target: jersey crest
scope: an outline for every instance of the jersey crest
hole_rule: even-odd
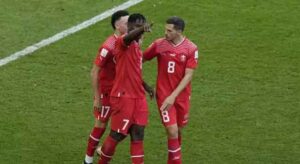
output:
[[[186,56],[183,54],[180,55],[180,60],[181,62],[185,62],[186,60]]]

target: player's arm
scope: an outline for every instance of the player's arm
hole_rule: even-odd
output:
[[[139,38],[141,34],[142,35],[145,32],[150,32],[151,30],[151,28],[153,24],[151,24],[145,23],[144,25],[131,31],[127,34],[124,36],[123,40],[124,44],[128,46],[128,44],[129,46],[131,42]]]
[[[156,42],[153,42],[143,53],[143,62],[145,62],[152,59],[158,55],[158,54],[156,50]]]
[[[99,86],[100,88],[98,80],[100,78],[98,77],[99,73],[100,69],[101,71],[101,67],[100,67],[95,64],[94,64],[92,69],[91,72],[92,87],[94,95],[94,108],[100,109],[101,104],[100,103],[100,99]]]
[[[149,95],[151,99],[151,100],[155,97],[155,93],[154,89],[150,86],[143,80],[143,83],[142,84],[144,88]]]
[[[195,69],[187,68],[186,68],[184,77],[183,78],[180,82],[178,86],[176,88],[164,101],[160,109],[160,110],[164,111],[169,109],[174,103],[176,98],[181,92],[190,82],[192,79],[193,74],[194,70]]]

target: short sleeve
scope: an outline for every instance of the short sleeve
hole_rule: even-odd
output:
[[[110,49],[104,47],[100,47],[100,48],[97,55],[95,61],[94,59],[94,64],[100,67],[104,66],[106,64],[107,60],[109,57],[107,57],[111,54],[111,50],[108,50]]]
[[[187,66],[185,67],[189,68],[194,69],[198,66],[198,50],[197,48],[192,51],[191,52],[189,55],[187,62]]]

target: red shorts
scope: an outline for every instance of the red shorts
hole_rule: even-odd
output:
[[[173,107],[172,105],[168,111],[160,111],[160,108],[164,100],[157,100],[158,110],[160,114],[162,122],[165,127],[176,124],[179,126],[177,127],[184,127],[188,122],[189,112],[190,104],[190,100],[186,99],[188,100],[178,100],[174,102]]]
[[[128,129],[132,126],[130,125],[134,124],[142,126],[146,126],[148,122],[148,109],[146,99],[145,97],[140,99],[131,98],[117,97],[111,97],[110,101],[112,109],[111,122],[111,129],[119,133],[126,135],[128,134]]]
[[[94,109],[94,113],[95,119],[96,119],[104,123],[108,122],[109,118],[110,118],[111,112],[110,98],[109,94],[105,94],[104,96],[102,93],[100,99],[101,107],[100,111],[96,109]]]

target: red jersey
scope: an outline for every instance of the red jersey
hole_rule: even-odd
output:
[[[139,98],[144,98],[145,94],[144,87],[143,89],[142,82],[142,53],[139,45],[136,41],[132,41],[130,45],[129,46],[125,45],[124,40],[123,42],[123,37],[119,37],[116,42],[116,46],[114,54],[115,54],[116,66],[116,75],[112,91],[111,92],[111,96],[116,97]]]
[[[195,69],[199,63],[197,62],[198,56],[198,50],[196,45],[186,38],[182,42],[177,45],[175,45],[164,38],[160,38],[162,39],[158,39],[149,46],[144,53],[144,60],[150,60],[155,57],[157,57],[158,64],[157,87],[157,99],[164,100],[168,96],[176,89],[180,82],[183,78],[185,74],[185,69],[188,68]],[[191,84],[189,83],[181,92],[176,99],[179,100],[184,100],[189,99],[191,92]]]
[[[115,64],[114,59],[113,52],[115,48],[115,44],[117,37],[116,35],[110,35],[106,40],[101,46],[99,49],[97,56],[94,62],[94,64],[101,68],[98,75],[99,79],[100,89],[100,93],[105,93],[109,94],[111,90],[113,85],[113,81],[115,77]]]

